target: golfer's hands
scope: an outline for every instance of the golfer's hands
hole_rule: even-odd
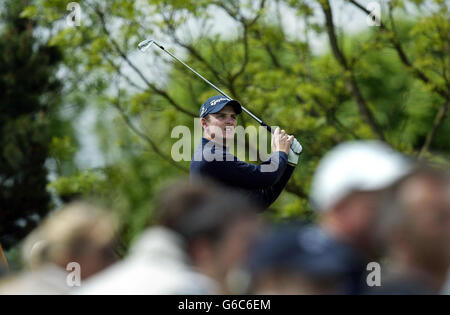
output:
[[[292,165],[297,165],[298,163],[299,157],[302,151],[302,145],[294,138],[291,144],[288,155],[288,163]]]
[[[294,137],[292,136],[287,135],[285,131],[279,129],[281,128],[277,127],[272,137],[272,152],[274,152],[281,151],[287,153],[285,154],[289,154],[290,147]]]

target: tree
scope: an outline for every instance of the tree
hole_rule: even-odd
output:
[[[50,209],[50,195],[46,189],[48,172],[45,163],[49,155],[51,139],[51,128],[56,127],[51,117],[59,103],[59,93],[61,84],[54,74],[62,58],[59,47],[53,47],[40,43],[35,34],[35,24],[32,20],[19,16],[29,1],[7,1],[2,16],[4,23],[1,29],[0,46],[0,123],[0,241],[6,250],[14,245],[32,230]]]
[[[348,35],[333,17],[337,14],[328,0],[267,0],[205,1],[152,0],[141,2],[120,0],[110,1],[83,1],[81,27],[61,27],[59,23],[67,14],[64,1],[37,0],[24,13],[45,18],[40,24],[54,29],[51,43],[67,51],[65,63],[70,70],[70,77],[102,115],[99,127],[104,152],[114,157],[104,170],[96,170],[98,186],[78,174],[74,177],[62,178],[52,184],[60,193],[75,194],[81,191],[87,194],[102,195],[123,210],[128,240],[150,219],[149,202],[161,186],[170,179],[187,174],[188,162],[174,162],[170,155],[172,143],[171,130],[178,125],[186,125],[191,129],[201,103],[215,92],[178,64],[173,63],[155,50],[143,57],[136,48],[138,43],[149,36],[173,49],[190,65],[272,125],[281,125],[298,138],[305,147],[300,164],[283,195],[270,211],[278,218],[303,216],[309,211],[308,194],[311,177],[320,158],[334,146],[346,140],[365,139],[378,139],[413,157],[429,159],[435,163],[448,165],[450,123],[447,118],[450,87],[448,78],[450,30],[448,1],[391,1],[384,9],[381,27],[364,28],[356,35]],[[303,34],[289,34],[282,23],[285,12],[295,13],[305,29]],[[210,32],[211,27],[218,23],[217,16],[231,20],[236,33],[221,36]],[[328,49],[320,54],[314,53],[310,39],[322,35],[327,37]],[[370,12],[357,1],[343,1],[346,8],[356,8],[364,17]],[[243,114],[240,123],[246,126],[254,123]]]

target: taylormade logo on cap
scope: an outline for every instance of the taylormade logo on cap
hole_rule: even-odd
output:
[[[240,114],[242,111],[241,105],[236,101],[226,97],[220,95],[216,95],[207,99],[203,104],[200,109],[200,117],[203,118],[207,115],[210,114],[219,112],[220,110],[228,104],[230,104],[233,108],[235,110],[236,114]]]
[[[229,99],[227,98],[219,98],[221,99],[217,99],[210,102],[210,106],[215,106],[218,102],[225,101],[229,101]]]

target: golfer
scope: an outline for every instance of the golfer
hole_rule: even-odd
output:
[[[227,142],[234,138],[235,130],[237,123],[237,117],[242,111],[241,105],[236,101],[220,95],[209,98],[201,107],[200,114],[203,135],[201,143],[195,150],[193,159],[190,166],[190,172],[191,178],[205,177],[212,179],[232,188],[240,190],[249,197],[253,199],[264,209],[270,206],[277,198],[285,187],[297,164],[302,148],[299,142],[278,127],[272,136],[272,154],[268,160],[258,165],[242,162],[228,151]],[[293,140],[295,144],[291,147]]]

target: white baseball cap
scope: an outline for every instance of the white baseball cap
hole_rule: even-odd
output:
[[[321,160],[313,178],[310,197],[310,201],[314,209],[318,211],[325,211],[351,193],[355,191],[369,191],[382,189],[387,187],[402,177],[408,174],[412,168],[412,163],[403,155],[395,151],[385,144],[379,141],[354,141],[340,144],[333,149]]]

